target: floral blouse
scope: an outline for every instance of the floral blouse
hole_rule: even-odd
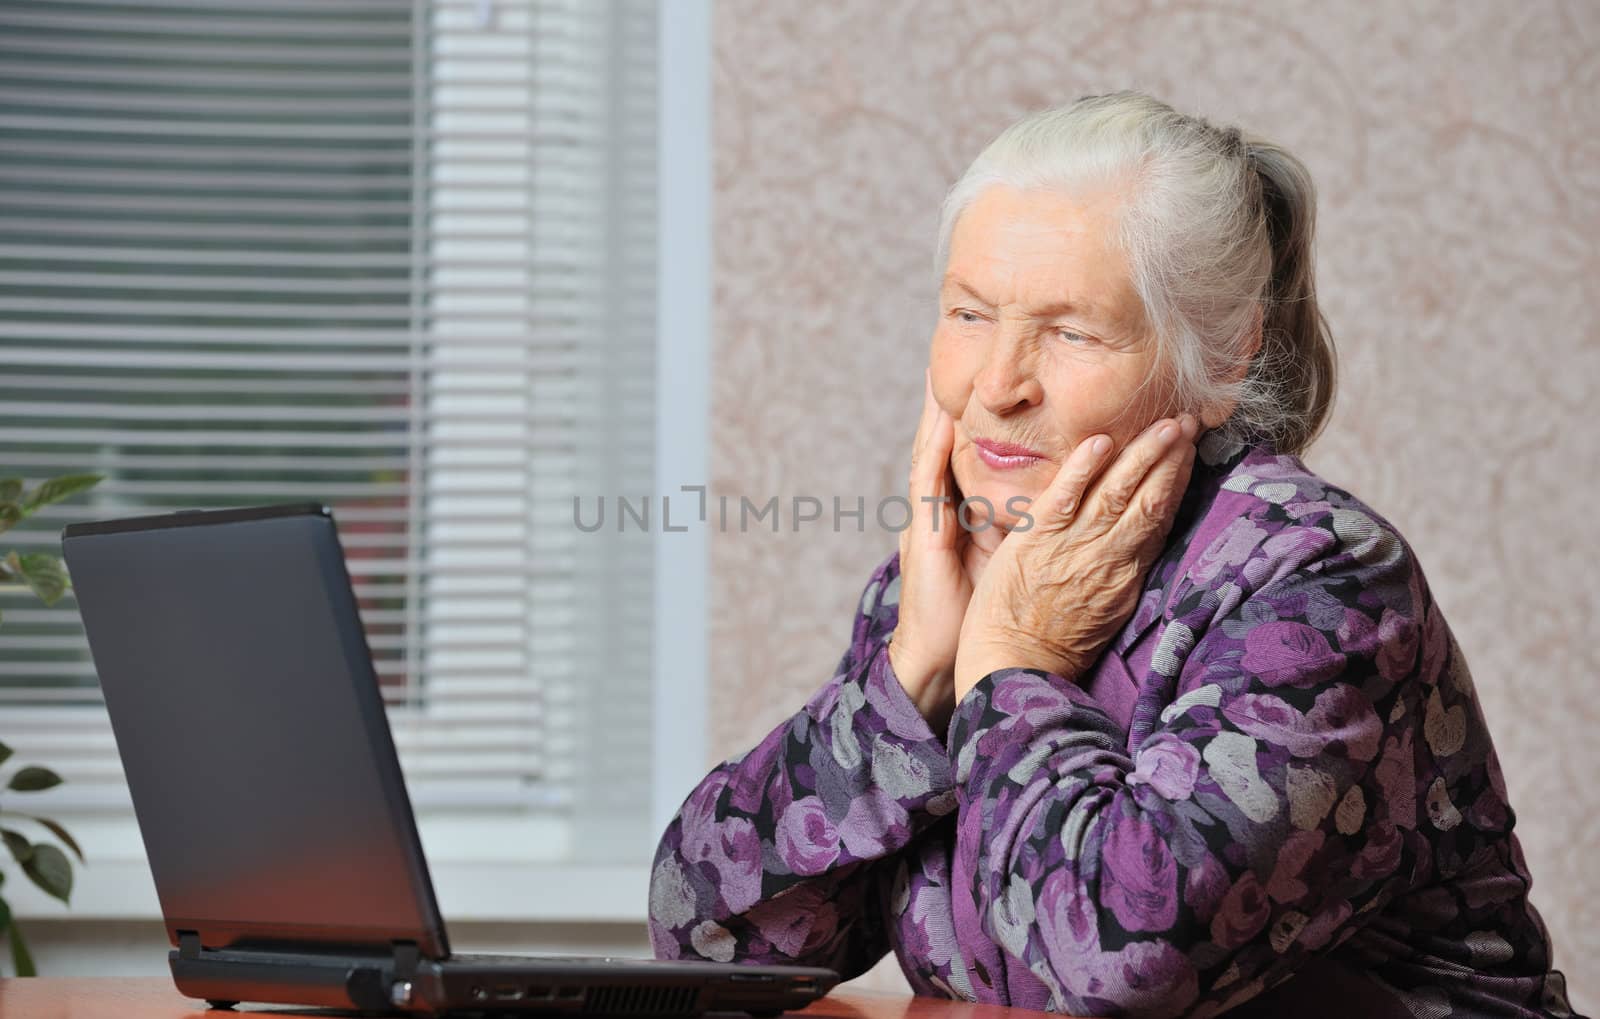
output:
[[[898,554],[872,573],[836,675],[752,750],[715,768],[687,798],[659,844],[650,886],[650,935],[658,958],[805,963],[859,976],[891,949],[916,993],[1087,1015],[1210,1016],[1242,1006],[1236,1014],[1419,1016],[1562,1016],[1571,1010],[1543,923],[1527,898],[1530,882],[1496,755],[1466,665],[1409,546],[1385,520],[1291,456],[1206,435],[1166,550],[1148,574],[1139,607],[1088,675],[1077,680],[1021,667],[991,672],[957,705],[947,733],[933,732],[894,678],[885,647],[897,620]]]

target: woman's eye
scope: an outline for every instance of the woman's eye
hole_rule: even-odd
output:
[[[952,312],[952,317],[965,324],[971,324],[979,321],[979,317],[975,313],[962,309],[958,309]]]
[[[1092,342],[1092,339],[1082,334],[1074,332],[1070,330],[1063,329],[1058,331],[1058,335],[1065,341],[1073,345],[1086,345]]]

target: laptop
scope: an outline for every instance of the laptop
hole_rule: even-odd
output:
[[[172,946],[169,964],[178,990],[218,1008],[257,1002],[435,1015],[459,1011],[631,1016],[688,1016],[726,1010],[768,1015],[803,1007],[831,989],[840,978],[831,969],[643,959],[472,955],[451,953],[331,511],[314,502],[70,524],[63,532],[63,547]]]

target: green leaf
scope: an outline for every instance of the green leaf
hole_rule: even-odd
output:
[[[58,557],[47,553],[36,553],[20,554],[13,549],[5,558],[4,562],[13,574],[19,575],[46,605],[53,605],[63,595],[68,583],[67,573]]]
[[[0,502],[15,502],[20,498],[24,485],[24,479],[18,477],[0,478]]]
[[[45,506],[61,501],[92,487],[102,480],[102,475],[82,474],[63,476],[45,481],[35,488],[24,500],[22,506],[25,515]]]
[[[87,861],[81,848],[74,838],[57,822],[53,820],[28,814],[14,814],[39,824],[48,830],[74,853],[82,863]]]
[[[37,971],[22,935],[20,928],[13,922],[8,933],[12,959],[16,976],[23,977],[30,977],[37,976]]]
[[[24,792],[41,791],[62,784],[63,780],[53,771],[47,768],[36,766],[29,766],[21,769],[13,775],[7,786],[13,791]]]
[[[11,926],[12,922],[12,914],[9,906],[4,899],[0,899],[0,935],[4,935]]]
[[[0,502],[0,533],[7,531],[17,524],[26,515],[21,506],[13,502]]]
[[[10,829],[0,829],[0,838],[19,864],[26,865],[34,854],[34,847],[26,837],[20,833]]]
[[[13,750],[7,745],[0,741],[0,764],[4,764],[13,754]]]
[[[64,903],[68,902],[73,883],[73,876],[70,861],[60,849],[47,843],[35,844],[33,855],[23,866],[24,873],[41,889]]]

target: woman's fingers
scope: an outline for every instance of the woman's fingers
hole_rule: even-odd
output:
[[[913,532],[928,548],[951,549],[956,546],[958,526],[949,460],[953,444],[954,420],[939,407],[936,412],[924,449],[924,460],[919,469],[920,480],[913,492]]]
[[[931,374],[925,374],[925,399],[919,424],[908,482],[908,492],[912,512],[911,525],[900,533],[903,558],[909,542],[916,542],[923,547],[942,549],[954,548],[955,543],[955,518],[949,464],[953,443],[954,421],[935,400],[931,386]]]
[[[900,529],[898,540],[902,569],[906,568],[910,541],[913,536],[919,504],[919,491],[926,485],[921,468],[926,464],[928,457],[924,449],[935,418],[935,403],[931,387],[931,372],[925,369],[925,383],[924,400],[912,446],[910,466],[908,473],[907,491],[911,506],[912,518],[910,526]]]
[[[1170,529],[1191,474],[1196,448],[1192,440],[1199,424],[1187,415],[1180,428],[1180,435],[1170,443],[1145,474],[1129,497],[1127,507],[1112,524],[1107,535],[1111,547],[1130,557],[1143,560],[1153,547],[1158,547]]]
[[[1041,519],[1036,519],[1036,525],[1059,530],[1071,524],[1081,508],[1087,491],[1108,460],[1112,441],[1107,435],[1096,435],[1088,438],[1078,444],[1058,471],[1040,502]]]
[[[960,631],[972,587],[964,568],[953,501],[957,488],[949,463],[954,440],[954,420],[935,400],[929,375],[925,383],[923,412],[917,431],[907,486],[911,507],[910,525],[899,530],[901,587],[898,619],[889,650],[891,669],[921,714],[938,730],[946,726],[954,706],[952,675]]]
[[[933,396],[931,385],[931,372],[925,370],[925,397],[913,443],[911,463],[911,473],[914,485],[918,464],[924,460],[923,449],[933,423],[936,419],[937,404]]]
[[[1097,537],[1110,531],[1126,513],[1147,476],[1173,448],[1184,441],[1185,425],[1178,419],[1164,418],[1155,422],[1126,446],[1096,483],[1085,501],[1083,525],[1088,536]]]

